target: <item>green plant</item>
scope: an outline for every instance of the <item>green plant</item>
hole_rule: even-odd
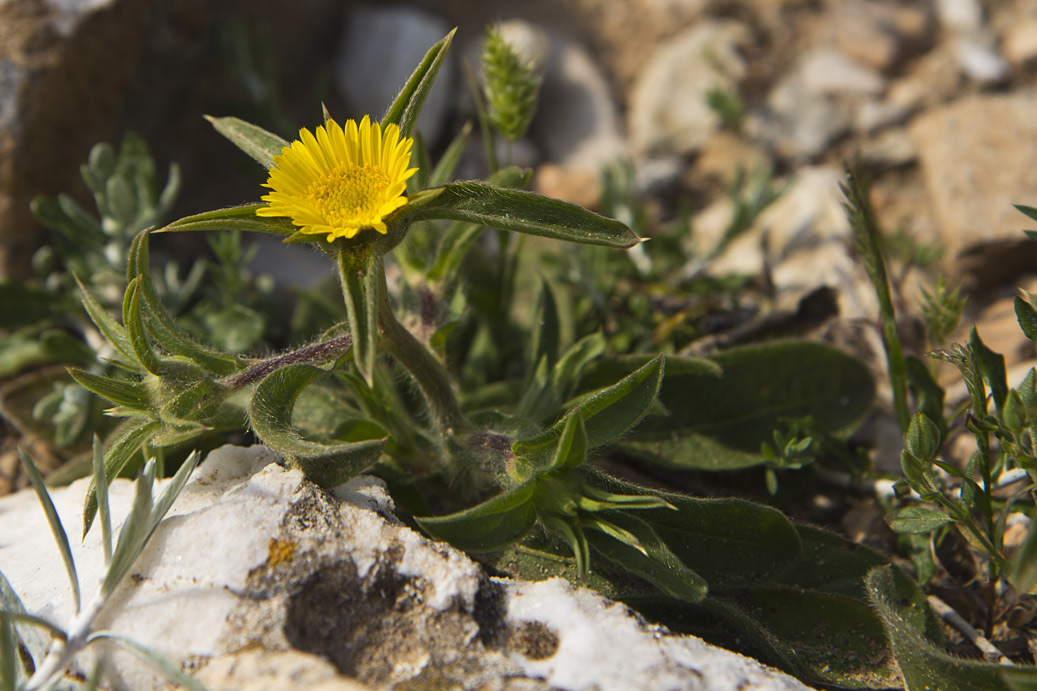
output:
[[[762,342],[700,358],[681,355],[689,337],[674,328],[661,337],[643,290],[661,282],[671,296],[692,289],[715,291],[702,268],[716,253],[698,257],[684,245],[691,225],[680,222],[645,248],[641,243],[642,212],[622,171],[609,180],[609,210],[635,226],[523,190],[530,172],[497,165],[488,146],[488,181],[451,181],[470,132],[466,127],[435,164],[412,129],[453,38],[451,34],[431,48],[380,121],[339,124],[325,111],[323,123],[292,142],[234,117],[210,118],[213,126],[268,171],[267,194],[257,203],[197,214],[136,235],[128,247],[127,282],[114,317],[97,291],[82,281],[81,298],[117,369],[104,372],[72,369],[76,381],[113,404],[109,414],[123,419],[111,437],[83,511],[86,529],[101,509],[103,484],[127,468],[142,445],[158,450],[245,428],[315,482],[330,488],[365,470],[385,478],[401,515],[430,535],[465,548],[498,573],[541,578],[556,574],[589,585],[672,627],[744,647],[812,682],[849,689],[895,686],[899,673],[881,622],[872,610],[863,578],[888,559],[825,531],[794,524],[777,509],[741,499],[712,499],[644,489],[601,470],[598,459],[631,460],[660,473],[757,468],[773,471],[807,464],[806,438],[839,445],[871,409],[874,385],[864,364],[828,345],[796,341]],[[336,269],[345,319],[279,354],[251,359],[211,336],[208,322],[173,313],[150,266],[150,246],[170,232],[261,232],[316,246]],[[731,191],[735,209],[721,247],[746,230],[778,193],[768,173],[739,178]],[[519,257],[538,266],[557,241],[576,243],[574,264],[527,289],[518,278]],[[243,254],[235,241],[217,241],[218,252],[232,268]],[[505,239],[514,233],[529,238],[530,251]],[[582,288],[575,301],[565,299],[567,281]],[[497,245],[480,237],[496,227]],[[692,332],[698,318],[684,305]]]
[[[205,687],[161,655],[120,634],[94,628],[95,620],[144,550],[156,529],[185,485],[199,458],[197,453],[191,455],[171,479],[158,497],[154,498],[155,461],[150,459],[137,479],[132,507],[114,544],[108,498],[108,487],[103,467],[101,444],[95,436],[93,444],[93,470],[99,509],[106,571],[97,593],[84,607],[81,601],[81,586],[67,536],[35,462],[26,453],[21,453],[21,459],[45,513],[70,581],[75,615],[66,628],[27,612],[6,578],[0,573],[0,688],[4,691],[32,691],[56,688],[67,683],[65,670],[83,649],[98,641],[108,642],[138,657],[182,688],[203,691]],[[104,661],[99,656],[83,689],[97,689]],[[37,629],[45,630],[53,641],[37,635]]]

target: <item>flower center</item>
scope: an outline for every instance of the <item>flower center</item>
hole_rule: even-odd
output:
[[[332,226],[341,226],[357,222],[364,222],[376,216],[384,201],[385,191],[388,186],[388,181],[381,169],[368,166],[338,166],[309,185],[306,196],[320,215]]]

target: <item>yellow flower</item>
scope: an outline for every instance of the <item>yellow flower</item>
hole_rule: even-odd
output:
[[[261,197],[268,205],[257,210],[257,215],[268,217],[289,217],[302,234],[327,235],[327,242],[340,238],[352,238],[362,229],[371,228],[383,234],[388,232],[383,218],[408,202],[404,194],[407,179],[418,169],[409,167],[413,138],[401,138],[397,124],[389,124],[383,128],[365,116],[359,125],[352,119],[346,121],[344,128],[330,119],[313,133],[303,127],[298,138],[275,157],[265,186],[273,191]]]

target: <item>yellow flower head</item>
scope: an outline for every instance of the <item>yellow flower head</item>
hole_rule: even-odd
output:
[[[343,127],[330,119],[316,129],[315,135],[305,128],[300,131],[299,138],[275,157],[265,186],[273,191],[261,197],[268,205],[257,210],[257,215],[268,217],[289,217],[302,234],[327,235],[327,242],[340,238],[353,238],[361,229],[372,228],[383,234],[388,233],[384,218],[407,202],[405,195],[406,180],[418,170],[409,167],[413,138],[400,138],[399,126],[392,124],[383,127],[364,116],[359,125],[350,118]]]

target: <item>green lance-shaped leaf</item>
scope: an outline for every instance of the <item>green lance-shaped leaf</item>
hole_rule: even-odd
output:
[[[567,416],[554,456],[549,466],[551,468],[557,468],[574,467],[582,465],[586,462],[589,448],[585,422],[582,412],[578,409],[571,415]]]
[[[1037,341],[1037,312],[1030,302],[1020,296],[1014,296],[1014,308],[1018,323],[1027,338],[1033,341]]]
[[[499,549],[519,541],[529,533],[536,521],[536,513],[534,501],[535,482],[529,482],[468,509],[448,515],[432,517],[416,517],[415,521],[426,532],[434,538],[446,541],[463,550],[478,552]]]
[[[602,513],[602,521],[621,529],[618,534],[598,526],[584,524],[587,538],[591,546],[606,558],[630,572],[645,579],[669,595],[686,602],[699,602],[706,596],[708,589],[706,580],[684,564],[681,560],[657,534],[649,524],[640,518],[616,511]],[[636,539],[636,543],[631,543],[626,534]]]
[[[369,385],[372,386],[378,334],[378,312],[381,286],[384,282],[382,258],[373,252],[354,253],[347,250],[338,252],[337,260],[344,301],[346,305],[350,331],[353,341],[353,353],[357,368]]]
[[[137,367],[141,366],[132,346],[129,335],[124,327],[113,319],[104,309],[96,298],[77,277],[76,280],[79,287],[82,301],[85,309],[90,319],[128,365]]]
[[[904,439],[906,450],[916,458],[928,463],[938,452],[940,445],[939,430],[935,423],[922,413],[918,411],[912,419]]]
[[[1005,360],[1004,356],[993,351],[983,343],[975,327],[970,330],[970,337],[969,344],[975,359],[977,369],[989,388],[996,406],[999,411],[1003,409],[1008,390]]]
[[[766,459],[760,451],[763,442],[772,443],[774,430],[782,428],[787,420],[810,417],[815,428],[834,435],[849,434],[870,411],[875,385],[865,364],[833,347],[818,343],[793,341],[748,346],[720,353],[713,358],[714,369],[693,368],[681,373],[670,365],[659,398],[668,415],[648,417],[622,446],[627,452],[655,464],[678,469],[731,470],[762,464]]]
[[[951,522],[952,518],[940,509],[923,506],[910,506],[897,511],[889,521],[890,529],[899,534],[927,534],[938,528]]]
[[[117,405],[130,410],[143,411],[148,410],[148,403],[146,395],[139,382],[133,382],[91,373],[82,369],[69,367],[67,371],[72,378],[85,389]]]
[[[256,215],[256,211],[266,205],[264,202],[226,208],[187,216],[154,231],[155,233],[187,231],[218,231],[237,230],[253,232],[260,232],[288,237],[297,231],[290,218],[283,217],[261,217]]]
[[[663,377],[664,357],[659,355],[614,385],[596,393],[583,400],[569,415],[579,411],[585,421],[589,448],[596,448],[616,441],[642,420],[656,400]],[[529,455],[544,451],[553,446],[560,437],[568,421],[566,416],[549,429],[533,437],[515,442],[513,452],[517,455]]]
[[[908,578],[890,566],[877,567],[868,574],[866,581],[868,595],[885,628],[907,689],[912,691],[926,689],[954,689],[958,691],[1006,691],[1011,688],[1001,675],[1007,669],[1002,665],[955,658],[944,652],[941,624],[926,602],[924,594],[913,585]],[[1037,669],[1014,667],[1010,673],[1024,683],[1037,683]]]
[[[33,460],[29,455],[19,448],[19,455],[28,475],[31,484],[42,506],[55,541],[57,545],[69,579],[72,590],[74,607],[76,614],[80,609],[80,587],[73,557],[65,530],[38,468]]]
[[[387,110],[381,121],[383,128],[386,124],[393,123],[399,125],[402,136],[410,136],[426,99],[449,50],[456,28],[431,47]]]
[[[108,482],[116,478],[133,456],[137,454],[143,444],[147,442],[162,428],[162,424],[156,420],[137,420],[123,432],[106,451],[104,460],[105,474]],[[92,480],[85,498],[83,517],[83,537],[87,535],[98,510],[98,503],[95,484]]]
[[[201,367],[217,375],[224,376],[242,369],[244,365],[239,359],[197,342],[183,328],[176,324],[159,297],[153,286],[149,264],[149,231],[144,231],[135,236],[130,252],[130,269],[134,274],[127,279],[132,281],[137,276],[141,277],[138,284],[143,306],[146,312],[148,328],[158,344],[171,353],[189,358]]]
[[[204,116],[214,126],[216,130],[269,171],[273,166],[273,158],[281,153],[283,148],[289,146],[289,143],[277,135],[269,132],[262,128],[235,117],[218,117]]]
[[[153,497],[152,493],[155,477],[155,462],[152,458],[145,465],[135,482],[135,491],[130,510],[125,519],[107,571],[100,589],[101,597],[107,597],[112,593],[135,562],[143,548],[149,533],[148,525],[153,505]]]
[[[630,248],[642,241],[630,228],[616,220],[610,219],[571,203],[549,198],[532,192],[499,187],[481,182],[473,181],[452,183],[436,189],[441,193],[412,211],[402,208],[400,213],[406,213],[414,220],[446,219],[466,222],[561,240],[620,248]]]
[[[162,362],[153,349],[144,327],[141,310],[140,277],[131,282],[127,288],[123,306],[123,318],[130,345],[138,362],[149,372],[153,374],[159,374],[162,368]]]
[[[319,368],[302,364],[294,364],[274,371],[259,384],[252,398],[249,410],[250,421],[255,432],[265,444],[284,456],[310,479],[323,487],[337,486],[360,473],[378,459],[386,442],[386,436],[343,443],[326,443],[304,439],[291,425],[292,410],[295,400],[304,387],[324,372]]]
[[[1037,521],[1031,521],[1030,527],[1021,546],[1010,561],[1006,570],[1008,579],[1019,592],[1027,593],[1032,591],[1033,587],[1037,584],[1037,528],[1033,527],[1037,525]]]

